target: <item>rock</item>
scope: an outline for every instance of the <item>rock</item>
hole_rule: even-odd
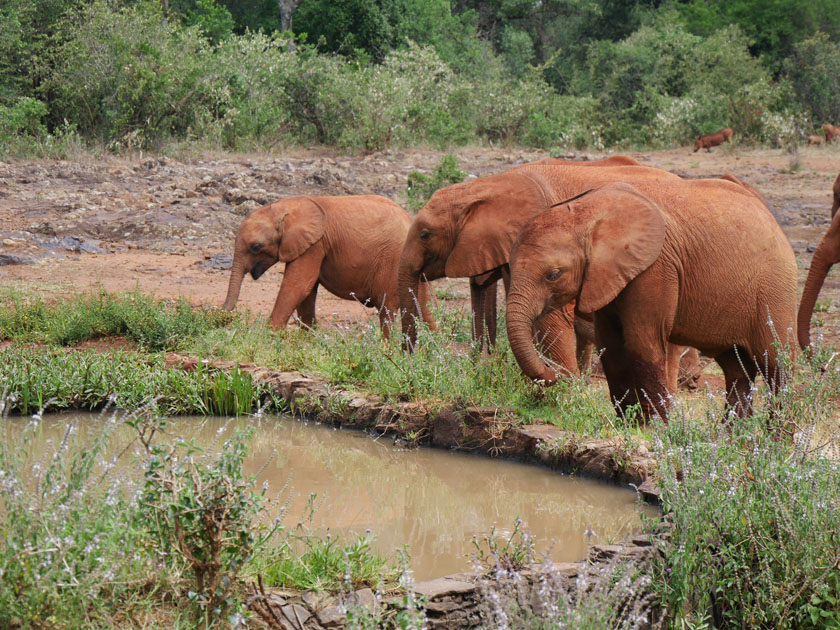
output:
[[[305,622],[312,615],[306,608],[298,604],[290,604],[285,606],[281,609],[283,614],[290,624],[293,629],[298,630],[303,630]]]
[[[476,590],[476,586],[471,583],[453,579],[446,577],[419,583],[415,585],[415,592],[419,594],[427,597],[430,601],[436,598],[452,595],[459,595],[470,594]]]
[[[247,200],[234,206],[233,210],[234,214],[241,216],[246,216],[255,210],[261,207],[266,204],[260,204],[253,200]]]
[[[257,207],[268,204],[271,197],[267,191],[260,189],[251,189],[229,188],[222,195],[223,201],[236,205],[240,205],[247,201],[252,201],[258,203]]]
[[[356,591],[352,596],[352,600],[354,604],[371,611],[376,611],[378,606],[378,602],[372,589],[368,588],[364,588]]]
[[[428,602],[425,606],[426,610],[439,613],[448,613],[456,610],[462,607],[462,604],[458,602],[450,600],[444,601],[434,601]]]
[[[608,545],[596,544],[591,547],[589,551],[589,560],[592,562],[609,559],[614,557],[622,551],[624,547],[621,545]]]
[[[321,609],[328,600],[328,596],[322,593],[309,591],[302,594],[301,597],[302,601],[312,610]]]
[[[67,236],[57,240],[39,243],[41,246],[51,250],[61,250],[81,253],[102,254],[106,252],[91,241],[83,241],[74,237]]]
[[[25,257],[8,254],[4,254],[0,253],[0,266],[13,265],[22,265],[31,264],[35,262],[35,260],[29,257]]]
[[[229,254],[214,254],[204,258],[204,260],[196,262],[195,265],[205,271],[212,270],[210,269],[226,270],[231,269],[232,266],[233,256]]]
[[[807,252],[809,253],[813,253],[816,251],[817,247],[817,243],[808,243],[806,247]]]
[[[344,627],[346,624],[346,613],[337,606],[330,606],[317,611],[316,611],[315,615],[319,623],[326,629]]]

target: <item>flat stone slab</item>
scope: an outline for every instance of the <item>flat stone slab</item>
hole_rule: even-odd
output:
[[[415,592],[426,597],[430,600],[446,596],[468,594],[473,592],[477,589],[474,584],[445,577],[429,581],[417,583],[415,586]]]

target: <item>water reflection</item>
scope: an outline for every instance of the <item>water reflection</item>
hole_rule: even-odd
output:
[[[523,520],[543,551],[550,548],[553,561],[581,560],[585,552],[584,533],[588,527],[595,531],[594,542],[616,542],[640,526],[640,511],[633,491],[586,480],[571,479],[536,466],[432,449],[400,450],[386,438],[375,440],[357,431],[343,431],[286,418],[265,417],[261,419],[179,418],[170,420],[169,433],[185,438],[192,438],[206,450],[220,449],[226,435],[249,424],[258,427],[245,470],[269,485],[269,496],[280,492],[289,509],[284,522],[291,527],[304,517],[310,494],[317,494],[313,526],[349,538],[371,529],[376,536],[376,547],[387,554],[407,543],[417,580],[470,569],[471,536],[484,536],[493,525],[500,531],[510,530],[517,516]],[[44,417],[38,434],[36,458],[47,457],[62,438],[71,414]],[[81,441],[102,423],[92,414],[78,417]],[[111,449],[114,454],[122,449],[131,432],[119,431]],[[28,419],[8,419],[11,440]],[[641,510],[655,515],[655,509],[646,507]]]

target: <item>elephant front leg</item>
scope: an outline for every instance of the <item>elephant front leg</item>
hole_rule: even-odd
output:
[[[596,327],[599,344],[605,348],[601,360],[608,383],[611,397],[618,413],[624,417],[629,407],[639,404],[645,421],[657,414],[666,421],[671,400],[666,381],[666,350],[664,341],[653,339],[643,343],[637,338],[628,339],[623,333],[622,325],[596,313]]]
[[[316,287],[324,255],[322,245],[316,244],[311,247],[300,257],[286,264],[284,275],[270,318],[270,325],[276,329],[284,329],[294,311],[299,308],[314,321],[314,310]],[[311,306],[306,304],[311,298]],[[301,321],[306,323],[302,314]]]
[[[311,328],[315,325],[316,319],[316,309],[315,311],[317,293],[319,284],[316,282],[312,290],[302,302],[296,308],[297,315],[301,323],[304,327]]]
[[[473,321],[473,333],[478,348],[482,351],[489,350],[496,342],[497,331],[496,304],[497,285],[499,274],[494,271],[483,275],[470,278],[470,287]]]

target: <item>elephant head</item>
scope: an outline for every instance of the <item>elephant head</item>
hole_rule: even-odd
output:
[[[306,197],[291,198],[257,209],[243,220],[236,237],[234,256],[226,299],[222,309],[232,310],[237,302],[244,275],[249,272],[255,281],[277,262],[289,262],[299,257],[323,236],[327,225],[327,215],[323,208],[313,199]]]
[[[832,266],[840,261],[840,215],[837,211],[840,206],[840,175],[833,186],[834,203],[832,209],[832,222],[813,255],[798,311],[797,324],[798,339],[800,346],[804,349],[810,345],[810,323],[816,301],[825,279]]]
[[[554,372],[542,362],[532,343],[531,333],[534,321],[546,313],[577,300],[576,310],[582,313],[592,313],[606,306],[637,276],[651,266],[659,256],[665,239],[665,218],[657,205],[629,184],[616,183],[606,185],[555,206],[527,222],[515,241],[511,254],[511,287],[507,303],[507,328],[510,345],[523,372],[530,378],[553,383],[556,379]]]
[[[415,319],[418,315],[417,298],[418,285],[421,277],[432,280],[442,277],[468,277],[477,276],[507,263],[514,238],[524,221],[538,211],[548,206],[548,196],[538,177],[521,171],[514,170],[500,174],[450,186],[436,191],[414,220],[409,230],[400,260],[398,278],[403,331],[412,345],[416,340]]]

